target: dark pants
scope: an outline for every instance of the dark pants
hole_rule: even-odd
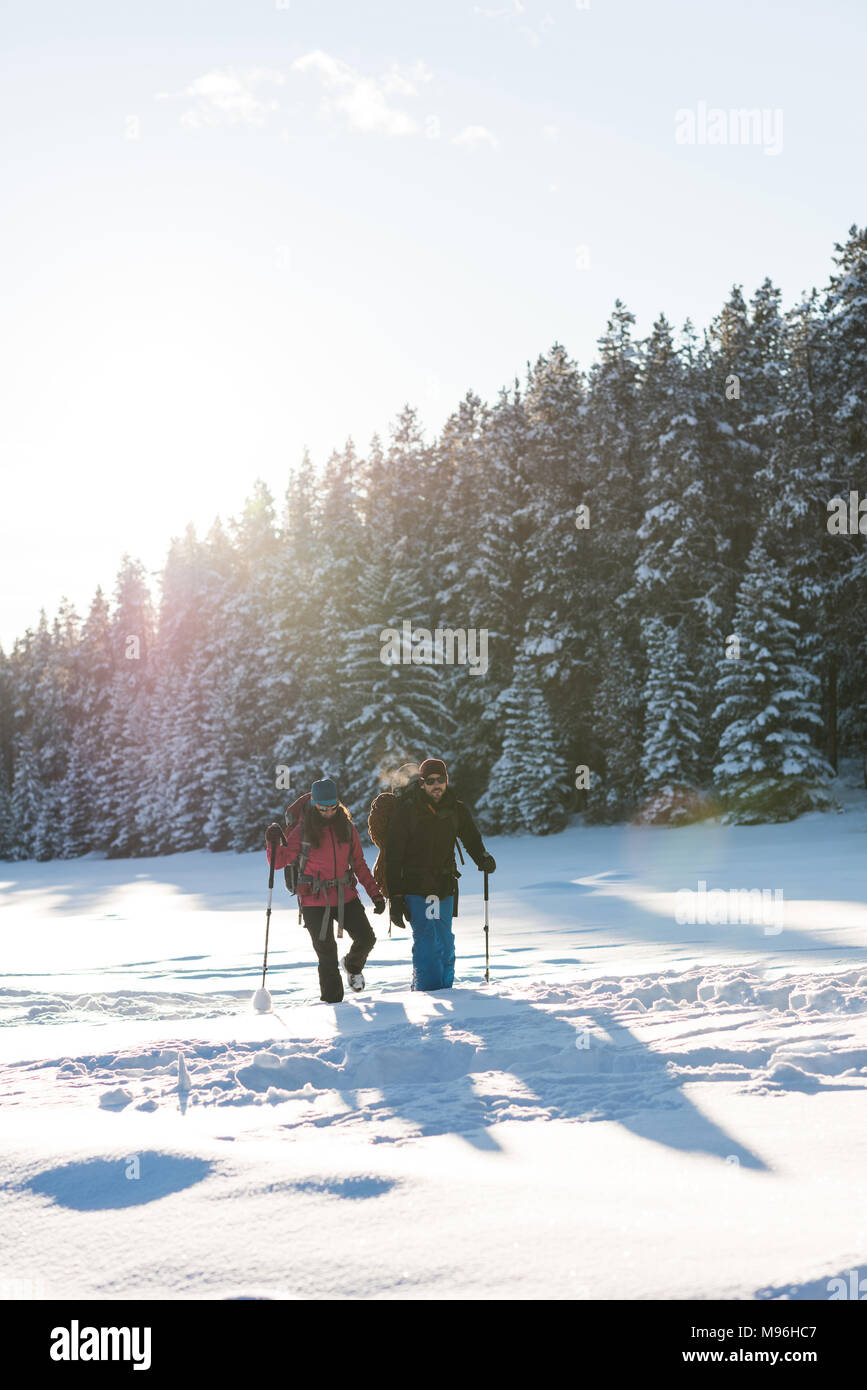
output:
[[[302,907],[303,922],[310,934],[317,955],[321,1000],[330,1003],[342,1002],[344,995],[343,981],[338,960],[338,948],[334,933],[334,923],[337,918],[337,906],[330,907],[330,918],[324,940],[319,940],[324,909],[324,904],[320,906]],[[360,900],[356,898],[345,903],[344,912],[344,930],[353,942],[347,954],[348,973],[356,974],[361,972],[376,939]]]

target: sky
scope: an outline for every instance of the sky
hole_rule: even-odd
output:
[[[172,536],[239,513],[258,476],[280,497],[306,446],[318,466],[351,435],[361,453],[376,430],[384,437],[405,402],[417,407],[430,439],[469,389],[490,400],[557,340],[587,369],[618,297],[635,313],[640,337],[662,311],[678,328],[688,316],[701,332],[737,283],[749,297],[768,274],[788,305],[829,278],[833,248],[863,216],[865,15],[859,0],[814,4],[732,0],[724,7],[688,0],[492,0],[488,3],[342,0],[4,0],[0,14],[2,132],[0,496],[0,641],[5,649],[66,595],[84,616],[98,584],[110,593],[124,552],[141,559],[156,581]],[[759,110],[762,121],[742,132],[737,110]]]

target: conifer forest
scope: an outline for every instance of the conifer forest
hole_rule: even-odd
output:
[[[552,833],[579,812],[590,822],[634,820],[675,826],[713,814],[741,822],[778,821],[834,804],[833,779],[842,757],[867,761],[867,231],[854,225],[833,251],[826,285],[787,307],[770,277],[750,293],[736,285],[707,329],[674,325],[661,312],[644,340],[626,303],[616,301],[591,364],[578,364],[558,341],[487,402],[469,389],[433,440],[411,404],[366,445],[348,440],[325,460],[288,460],[285,494],[274,497],[252,470],[241,514],[173,539],[158,577],[129,555],[83,614],[64,601],[0,654],[0,858],[16,859],[262,848],[263,827],[318,776],[332,776],[358,821],[401,763],[438,755],[486,831]]]

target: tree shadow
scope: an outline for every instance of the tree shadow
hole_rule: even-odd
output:
[[[683,1080],[669,1071],[668,1061],[598,1006],[582,1007],[567,1019],[531,1003],[465,989],[428,993],[436,1003],[436,1012],[421,1024],[411,1022],[402,1003],[381,1001],[368,1005],[368,1020],[379,1025],[370,1032],[334,1011],[338,1035],[345,1048],[342,1061],[318,1077],[318,1083],[338,1090],[348,1110],[347,1116],[325,1115],[313,1122],[325,1126],[358,1117],[403,1119],[420,1136],[454,1133],[476,1148],[501,1151],[495,1128],[501,1120],[614,1121],[642,1138],[670,1149],[711,1155],[758,1171],[767,1171],[766,1162],[702,1113],[683,1091]],[[295,1085],[314,1078],[301,1067],[292,1075]],[[385,1012],[395,1016],[381,1027]]]

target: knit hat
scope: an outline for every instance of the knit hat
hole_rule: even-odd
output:
[[[419,768],[419,776],[423,779],[430,775],[437,773],[444,777],[448,777],[445,763],[441,759],[435,758],[427,758],[421,764]]]
[[[330,777],[313,782],[311,790],[311,800],[315,805],[326,806],[336,805],[338,801],[338,796],[335,782]]]

